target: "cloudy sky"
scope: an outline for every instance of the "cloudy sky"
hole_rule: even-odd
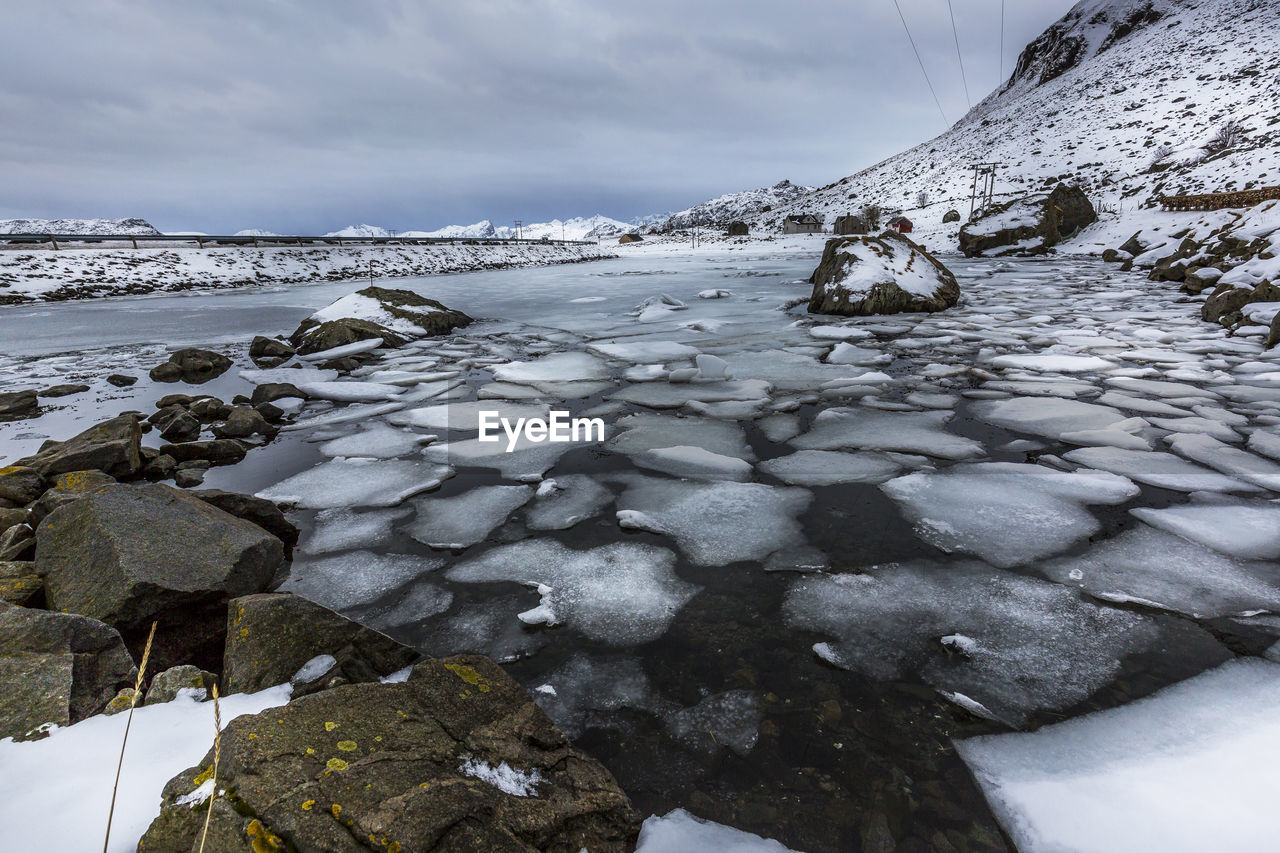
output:
[[[626,4],[579,0],[471,0],[395,2],[95,0],[91,3],[44,0],[7,8],[0,45],[0,217],[143,216],[163,230],[231,231],[256,226],[284,233],[314,233],[364,221],[400,230],[521,217],[527,222],[600,212],[618,219],[682,208],[719,194],[789,180],[816,185],[829,182],[941,132],[946,127],[921,74],[892,0],[645,0]],[[899,0],[950,123],[967,109],[946,0]],[[998,85],[1001,0],[952,0],[969,91],[974,103]],[[1070,8],[1072,0],[1006,0],[1004,61],[1006,77],[1021,47]]]

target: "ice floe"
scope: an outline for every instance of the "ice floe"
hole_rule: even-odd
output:
[[[313,468],[301,472],[257,493],[258,497],[307,509],[326,509],[340,507],[381,507],[394,506],[412,496],[436,487],[453,473],[449,466],[404,460],[332,459]]]
[[[814,418],[810,431],[791,440],[791,444],[799,449],[820,450],[861,449],[915,453],[947,459],[970,459],[984,455],[984,449],[979,442],[947,432],[944,427],[954,417],[951,412],[938,411],[897,413],[876,411],[863,408],[831,408],[821,412]]]
[[[413,521],[404,527],[405,532],[418,541],[435,548],[461,549],[482,541],[517,509],[525,504],[533,495],[532,486],[487,486],[475,488],[454,497],[424,496],[412,501],[416,516]]]

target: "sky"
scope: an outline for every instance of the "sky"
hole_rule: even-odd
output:
[[[365,222],[402,231],[489,220],[502,224],[601,214],[623,219],[684,208],[714,196],[778,182],[824,185],[934,136],[947,127],[922,76],[893,0],[647,0],[625,4],[583,0],[487,0],[353,3],[324,0],[96,0],[92,3],[46,0],[9,7],[0,34],[0,217],[143,217],[162,229],[226,233],[248,227],[305,235]],[[1071,0],[1005,0],[1003,61],[1000,48],[1001,0],[953,0],[955,35],[946,0],[898,0],[949,123],[967,111],[964,83],[974,104],[1008,76],[1021,48],[1071,7]]]

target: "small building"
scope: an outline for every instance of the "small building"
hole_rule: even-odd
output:
[[[735,221],[730,223],[727,229],[727,236],[732,237],[749,235],[749,227],[745,222],[739,221]]]
[[[870,230],[865,218],[861,216],[852,214],[847,214],[836,218],[834,225],[834,233],[837,235],[856,235],[867,234]]]
[[[619,244],[627,244],[641,242],[643,239],[641,235],[635,232],[622,235],[619,239]]]
[[[811,214],[788,215],[783,221],[783,234],[811,234],[822,233],[823,227],[823,220]]]
[[[889,222],[887,227],[901,234],[911,233],[913,229],[913,225],[911,221],[904,216],[895,216]]]

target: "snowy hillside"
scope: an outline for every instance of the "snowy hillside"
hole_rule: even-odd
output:
[[[140,218],[124,218],[120,219],[16,219],[0,220],[0,234],[124,234],[151,235],[160,233],[151,224]]]
[[[565,220],[554,219],[548,222],[525,224],[520,228],[520,236],[524,239],[538,240],[543,238],[559,240],[592,240],[617,236],[635,229],[633,225],[598,214],[591,217],[576,217]],[[514,226],[496,226],[488,219],[469,225],[452,225],[432,231],[411,231],[397,232],[398,236],[427,238],[466,239],[513,239],[518,235]],[[384,236],[390,233],[383,229],[368,225],[349,227],[335,236],[368,236],[365,232],[357,233],[360,229],[369,229],[379,236]]]
[[[330,237],[386,237],[391,236],[391,232],[385,228],[364,224],[358,225],[351,225],[337,231],[329,232],[321,236]]]
[[[1084,0],[1023,50],[1008,81],[941,136],[755,218],[759,225],[776,230],[787,213],[810,212],[831,220],[871,202],[889,211],[903,211],[927,232],[939,231],[943,214],[952,207],[968,215],[972,163],[997,162],[996,200],[1023,194],[1063,175],[1079,181],[1096,203],[1122,214],[1149,205],[1162,193],[1225,191],[1280,184],[1280,84],[1280,0]]]
[[[785,179],[770,187],[726,194],[670,215],[663,220],[652,223],[655,230],[669,230],[692,227],[722,226],[763,212],[767,212],[797,200],[812,192],[813,188],[796,185]]]
[[[491,220],[485,220],[471,225],[452,225],[432,231],[410,231],[404,232],[403,236],[427,238],[464,239],[484,239],[493,238],[497,232]]]

